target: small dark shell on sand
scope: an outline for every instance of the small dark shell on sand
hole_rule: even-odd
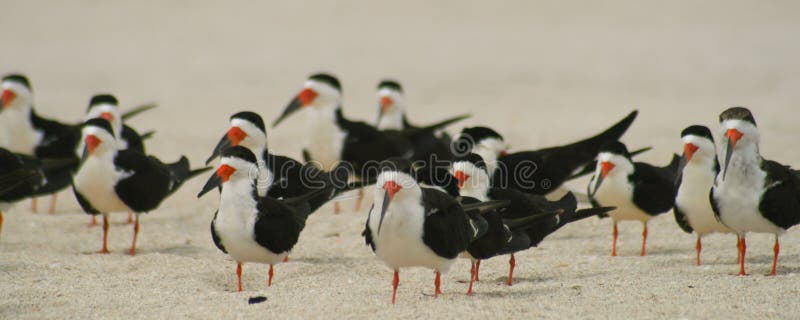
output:
[[[257,296],[255,297],[250,297],[248,301],[248,304],[256,304],[261,303],[267,301],[267,297],[263,296]]]

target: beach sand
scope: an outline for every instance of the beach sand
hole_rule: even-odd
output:
[[[515,151],[567,143],[600,131],[636,108],[641,114],[623,139],[632,148],[655,147],[639,159],[665,165],[672,153],[682,151],[679,132],[690,124],[706,124],[716,131],[717,114],[729,106],[744,105],[753,110],[762,135],[761,151],[766,157],[800,168],[797,121],[800,115],[799,6],[796,2],[747,3],[726,1],[651,3],[636,1],[577,3],[518,1],[499,4],[415,1],[396,2],[344,1],[335,3],[143,2],[130,3],[6,1],[0,25],[2,72],[24,71],[32,81],[38,113],[74,123],[81,119],[90,95],[111,91],[127,106],[155,100],[161,106],[128,122],[140,131],[158,131],[147,143],[148,152],[170,162],[185,154],[199,167],[228,126],[227,118],[236,111],[254,110],[271,123],[310,73],[329,70],[343,81],[345,113],[352,118],[374,120],[376,108],[375,85],[384,77],[396,78],[406,86],[411,122],[423,124],[468,111],[474,117],[456,126],[485,124],[502,132]],[[371,199],[356,213],[350,200],[341,202],[345,212],[334,216],[331,204],[314,213],[287,263],[276,266],[273,286],[266,288],[267,266],[250,264],[244,266],[244,292],[236,293],[235,264],[213,246],[208,228],[219,198],[214,193],[197,200],[205,176],[189,182],[155,211],[143,216],[137,257],[125,255],[133,233],[123,213],[114,214],[109,239],[110,255],[98,255],[102,230],[90,227],[70,190],[60,193],[57,214],[31,213],[29,201],[20,202],[6,214],[0,242],[0,319],[93,318],[423,318],[795,318],[800,311],[796,298],[800,293],[800,234],[793,229],[783,237],[778,277],[766,277],[772,261],[772,235],[749,236],[748,277],[736,277],[735,237],[719,234],[704,241],[704,266],[694,267],[694,236],[681,232],[670,212],[651,221],[648,257],[638,257],[641,226],[635,223],[621,224],[620,257],[610,258],[611,221],[590,218],[562,229],[536,248],[517,255],[516,283],[506,287],[507,256],[484,261],[474,297],[464,296],[470,265],[462,259],[443,278],[443,296],[433,299],[433,272],[425,269],[402,270],[396,306],[390,306],[392,273],[374,257],[361,235]],[[269,147],[276,153],[298,157],[306,127],[300,115],[269,131]],[[587,178],[568,183],[573,190],[585,191]],[[248,297],[265,296],[268,301],[248,306]],[[48,206],[49,198],[39,199],[40,212]]]

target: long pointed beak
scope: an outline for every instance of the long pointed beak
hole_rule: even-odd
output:
[[[692,158],[694,154],[699,148],[700,147],[698,147],[692,143],[686,143],[684,146],[684,157],[686,160],[686,162],[691,161]]]
[[[218,175],[215,173],[216,174],[212,174],[210,178],[209,178],[204,186],[197,196],[199,198],[210,191],[220,186],[223,182],[222,178]]]
[[[2,91],[2,94],[0,98],[0,102],[2,105],[2,109],[4,109],[8,107],[12,101],[16,96],[16,94],[12,91],[7,89]]]
[[[384,195],[384,199],[382,204],[381,211],[378,228],[377,233],[380,234],[380,232],[383,220],[386,212],[391,200],[391,197],[388,190],[386,190]]]
[[[218,187],[229,179],[231,175],[235,173],[236,169],[226,164],[222,164],[208,180],[198,195],[198,199],[211,190]]]
[[[735,129],[730,129],[726,131],[725,136],[728,137],[725,160],[724,163],[723,180],[725,180],[730,159],[738,141],[743,135],[741,132]]]
[[[381,210],[381,216],[380,214],[379,224],[377,232],[379,234],[385,214],[389,205],[391,201],[395,195],[402,187],[394,181],[388,181],[384,184],[383,189],[385,189],[384,198]]]
[[[206,160],[205,164],[207,165],[212,161],[224,150],[232,145],[231,141],[228,139],[227,135],[224,135],[220,140],[214,149],[213,148],[212,155]]]
[[[380,104],[380,108],[379,112],[378,121],[379,122],[382,118],[390,109],[394,103],[394,102],[391,97],[387,96],[381,96],[379,104]]]
[[[273,123],[273,127],[275,127],[281,122],[297,111],[302,107],[302,104],[299,98],[300,97],[296,97],[292,100],[291,100],[283,112]]]
[[[605,161],[604,161],[600,163],[601,169],[600,175],[598,175],[595,181],[594,191],[592,195],[597,192],[602,182],[609,173],[615,166],[613,163]]]
[[[376,124],[380,123],[381,120],[385,114],[388,109],[388,108],[384,103],[384,99],[388,97],[381,97],[379,104],[379,111],[377,119]]]
[[[597,175],[596,178],[592,194],[591,193],[592,197],[598,191],[601,184],[604,178],[604,176],[602,175]]]
[[[458,189],[462,189],[462,188],[464,184],[470,177],[471,176],[467,175],[462,171],[457,171],[454,173],[454,177],[455,177],[457,181],[457,185]]]

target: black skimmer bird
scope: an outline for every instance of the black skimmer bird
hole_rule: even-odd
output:
[[[470,154],[454,161],[452,165],[453,176],[457,179],[460,195],[477,199],[481,201],[498,200],[508,201],[509,205],[498,210],[500,217],[505,220],[531,220],[525,224],[513,224],[512,230],[517,234],[513,250],[503,250],[511,256],[509,262],[509,275],[506,284],[513,285],[513,271],[516,265],[514,253],[536,246],[548,236],[567,224],[611,211],[614,207],[601,207],[578,210],[576,197],[570,192],[557,201],[551,201],[542,196],[523,192],[517,189],[499,187],[491,185],[487,166],[480,155]],[[475,277],[478,278],[480,261],[477,261],[475,268]]]
[[[437,189],[419,186],[412,169],[393,159],[382,162],[381,172],[378,176],[374,197],[374,203],[370,211],[363,234],[367,245],[371,247],[378,258],[394,271],[392,302],[394,304],[399,280],[399,269],[406,267],[426,267],[434,270],[436,274],[434,296],[441,294],[440,283],[441,273],[447,271],[458,256],[469,248],[470,244],[487,233],[488,225],[482,214],[508,205],[503,201],[478,202],[471,204],[461,203],[455,198]]]
[[[415,126],[409,123],[405,115],[406,101],[402,86],[395,80],[383,80],[378,85],[379,110],[376,126],[379,130],[397,130],[406,132],[414,147],[414,160],[424,161],[431,166],[437,166],[436,160],[443,162],[453,161],[453,153],[450,148],[452,140],[448,134],[443,131],[435,132],[431,130],[420,130],[426,127]],[[433,125],[437,127],[443,127],[470,117],[467,113],[447,119]]]
[[[259,177],[255,171],[259,169],[257,157],[245,146],[233,146],[220,151],[221,163],[215,173],[209,179],[198,196],[199,197],[211,190],[222,187],[219,207],[211,223],[211,231],[214,242],[217,247],[237,262],[238,291],[242,291],[242,264],[246,262],[265,263],[270,265],[269,272],[268,286],[272,285],[273,265],[285,260],[289,252],[295,245],[309,215],[333,197],[339,191],[334,183],[326,183],[302,196],[277,198],[270,195],[263,197],[257,194],[255,179]]]
[[[135,130],[122,123],[126,117],[122,115],[119,109],[119,103],[116,97],[110,94],[99,94],[92,97],[87,108],[86,116],[85,120],[100,118],[106,119],[111,124],[114,134],[118,141],[120,149],[130,149],[142,153],[146,153],[143,140],[152,136],[153,132],[151,131],[141,135]],[[79,142],[76,153],[80,156],[84,148],[83,142]],[[137,113],[154,107],[156,105],[150,105],[141,108],[135,111]],[[133,223],[133,212],[128,212],[128,224]],[[93,214],[90,226],[97,225],[96,218]],[[51,206],[51,213],[55,209]]]
[[[709,195],[717,175],[720,169],[713,137],[711,132],[706,126],[694,125],[682,130],[681,137],[684,144],[684,151],[682,159],[682,167],[678,174],[676,182],[677,190],[673,211],[678,225],[687,233],[695,232],[697,236],[696,243],[696,265],[701,265],[702,237],[714,233],[732,233],[733,231],[718,221],[712,207]]]
[[[13,153],[0,147],[0,229],[1,231],[3,221],[2,212],[7,210],[16,202],[35,195],[38,189],[47,187],[47,182],[46,176],[48,171],[57,171],[74,166],[75,159],[70,158],[62,159],[40,159],[30,156]]]
[[[378,114],[375,126],[380,130],[403,130],[414,126],[409,123],[405,114],[406,100],[402,86],[397,81],[389,80],[384,80],[379,83],[377,88],[378,92],[379,105]]]
[[[0,86],[2,86],[2,110],[0,110],[0,146],[17,153],[43,158],[63,159],[72,157],[77,160],[80,155],[75,153],[79,145],[81,134],[81,124],[66,124],[39,116],[35,111],[33,105],[33,92],[29,81],[25,76],[18,74],[12,74],[4,77]],[[72,167],[59,171],[47,171],[47,186],[37,190],[38,195],[53,194],[50,211],[54,211],[57,192],[64,189],[70,185],[72,174],[76,168]],[[154,103],[135,108],[119,117],[126,118],[155,107]],[[35,198],[32,211],[36,211]]]
[[[93,96],[90,100],[89,105],[87,109],[85,121],[95,118],[102,118],[108,120],[111,124],[115,134],[120,144],[120,149],[129,149],[144,153],[146,153],[143,140],[151,136],[153,132],[148,132],[142,135],[132,128],[123,123],[123,117],[119,109],[119,103],[116,97],[110,94],[100,94]],[[80,147],[77,150],[82,151]]]
[[[736,232],[739,237],[740,275],[746,275],[745,266],[746,241],[745,237],[747,232],[775,234],[773,267],[770,275],[777,275],[777,262],[780,249],[779,236],[787,230],[800,222],[800,172],[777,162],[765,159],[760,155],[759,148],[760,135],[754,117],[748,109],[741,107],[733,107],[722,112],[719,119],[722,129],[722,140],[720,146],[720,158],[724,157],[721,174],[717,175],[712,191],[712,196],[714,208],[721,222]]]
[[[648,234],[647,222],[654,217],[672,209],[675,197],[675,179],[681,159],[675,154],[670,164],[665,167],[657,167],[641,162],[633,162],[630,154],[624,144],[617,142],[605,143],[600,149],[596,171],[589,184],[588,191],[593,206],[612,206],[617,208],[607,214],[613,219],[613,231],[612,256],[616,256],[616,245],[618,234],[617,226],[618,222],[627,220],[640,221],[643,225],[641,256],[646,256],[646,242]]]
[[[149,212],[157,208],[163,200],[177,190],[186,180],[210,169],[211,166],[191,171],[187,157],[182,157],[175,163],[165,164],[156,158],[130,149],[121,149],[110,123],[101,117],[86,121],[81,132],[85,148],[80,166],[73,178],[73,189],[79,203],[85,212],[92,215],[103,214],[103,243],[100,253],[107,253],[108,213],[120,211],[135,212],[133,241],[129,253],[134,256],[136,252],[136,241],[139,229],[139,214]]]
[[[639,113],[634,111],[611,127],[597,135],[571,144],[537,150],[506,153],[506,145],[502,136],[490,128],[482,127],[466,128],[453,142],[453,150],[463,156],[472,153],[480,155],[484,160],[489,170],[493,185],[517,189],[527,193],[545,195],[557,189],[566,181],[581,175],[590,173],[595,164],[595,159],[601,145],[607,142],[617,141],[626,131]],[[636,151],[641,153],[647,149]]]
[[[263,120],[258,114],[250,111],[243,111],[230,116],[230,128],[220,140],[206,163],[210,163],[214,159],[224,150],[232,146],[241,146],[247,148],[256,155],[258,170],[257,188],[259,197],[269,195],[276,198],[281,197],[285,198],[301,196],[317,189],[321,183],[330,181],[340,186],[346,186],[348,177],[347,167],[341,165],[336,167],[330,172],[326,172],[300,162],[288,157],[271,153],[267,146],[267,135]]]
[[[290,115],[302,109],[308,109],[309,130],[303,154],[305,162],[311,162],[326,170],[332,170],[337,163],[343,162],[352,168],[352,172],[356,178],[360,178],[366,172],[375,170],[380,161],[394,157],[401,157],[411,159],[423,159],[427,161],[429,154],[418,149],[429,150],[425,144],[414,145],[418,138],[436,131],[460,119],[455,117],[427,127],[399,131],[393,130],[382,131],[364,122],[352,121],[344,117],[341,108],[342,92],[339,80],[330,74],[316,74],[309,77],[300,93],[293,99],[272,126],[276,126]],[[356,207],[360,206],[360,195]]]

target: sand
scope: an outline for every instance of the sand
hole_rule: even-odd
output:
[[[728,106],[745,105],[753,109],[762,133],[762,154],[800,168],[797,125],[800,78],[797,2],[616,2],[564,4],[560,1],[484,3],[409,1],[316,3],[138,2],[134,3],[6,1],[0,25],[2,72],[24,71],[33,83],[37,109],[42,115],[78,122],[92,93],[114,92],[125,106],[156,100],[161,106],[130,121],[131,127],[158,132],[146,145],[150,152],[169,162],[184,153],[199,166],[226,128],[229,114],[250,108],[272,121],[311,72],[331,71],[343,80],[346,115],[356,119],[374,119],[376,106],[374,87],[383,76],[397,78],[407,87],[411,121],[423,124],[465,111],[474,114],[464,125],[487,124],[503,132],[515,151],[569,142],[601,130],[636,107],[641,114],[624,139],[631,147],[654,146],[642,159],[663,165],[680,148],[679,130],[693,123],[715,126],[717,114]],[[608,220],[591,219],[566,227],[534,249],[517,255],[516,283],[511,287],[500,284],[506,279],[507,258],[484,261],[475,296],[465,297],[468,263],[460,260],[443,279],[444,296],[433,299],[433,273],[424,269],[402,270],[397,306],[390,306],[391,273],[376,259],[360,237],[367,211],[354,212],[352,200],[341,203],[346,211],[336,216],[328,205],[312,216],[288,264],[277,265],[274,285],[267,289],[265,265],[245,265],[245,292],[235,293],[235,265],[213,246],[208,227],[218,199],[213,193],[198,201],[195,196],[204,181],[200,178],[188,183],[157,210],[143,217],[138,256],[125,256],[132,232],[123,214],[113,215],[108,255],[98,255],[101,230],[91,227],[70,192],[60,193],[57,214],[31,213],[27,200],[8,212],[0,241],[0,318],[372,318],[377,317],[474,318],[794,318],[800,311],[795,299],[800,293],[800,235],[793,229],[784,236],[778,277],[767,277],[772,257],[772,236],[759,234],[749,238],[748,277],[736,277],[734,237],[719,235],[705,241],[704,266],[693,267],[694,237],[679,231],[670,212],[651,222],[650,256],[637,257],[641,227],[634,223],[621,225],[620,257],[610,258],[611,226]],[[300,116],[269,132],[272,151],[298,157],[305,125]],[[587,180],[572,181],[569,187],[583,191]],[[247,305],[252,296],[267,296],[265,303]]]

